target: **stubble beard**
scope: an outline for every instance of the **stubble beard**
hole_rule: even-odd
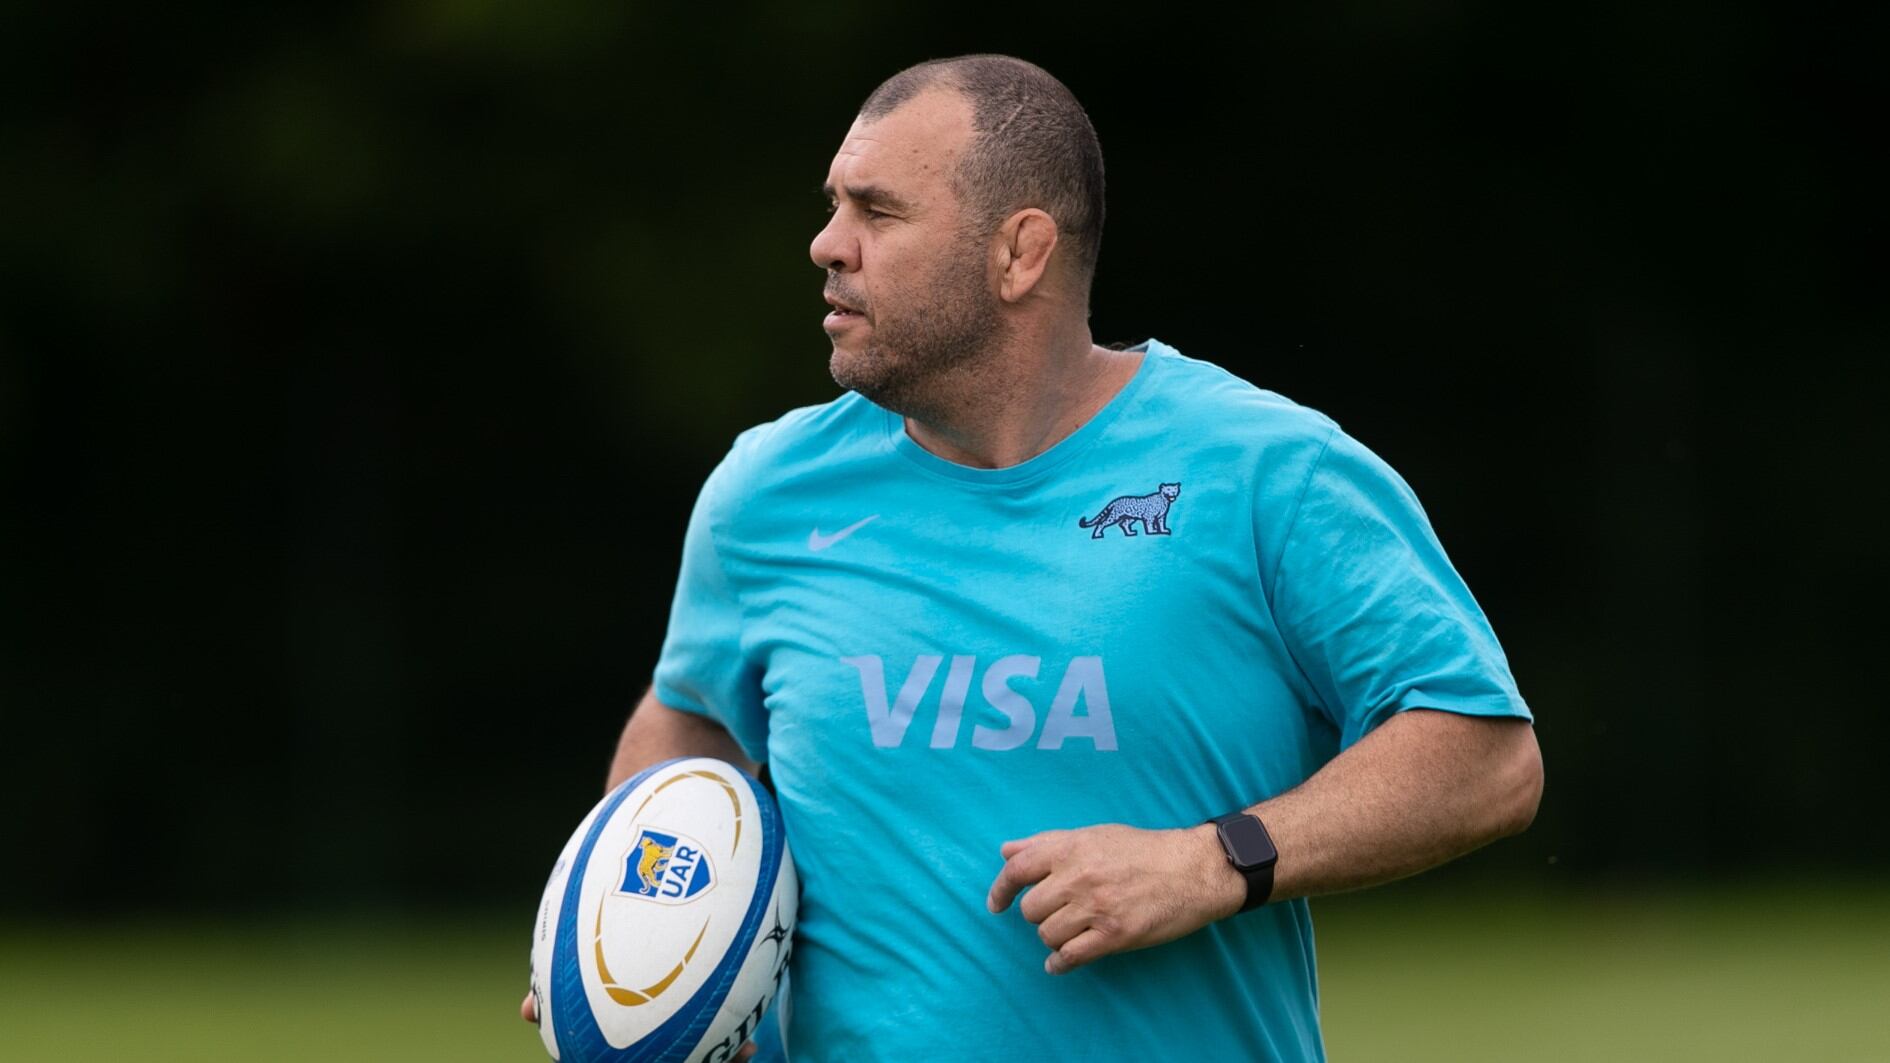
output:
[[[891,411],[929,424],[951,419],[952,412],[977,401],[975,382],[987,374],[982,371],[1000,348],[1003,326],[996,299],[984,286],[982,248],[974,244],[954,260],[947,262],[915,290],[932,293],[929,305],[882,315],[875,313],[871,337],[863,351],[843,354],[837,346],[830,359],[830,371],[836,383]]]

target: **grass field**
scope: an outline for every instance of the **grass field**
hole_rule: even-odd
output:
[[[1890,1062],[1890,888],[1820,886],[1711,892],[1669,890],[1545,899],[1503,899],[1496,893],[1448,896],[1430,889],[1401,887],[1316,903],[1328,1050],[1335,1061],[1820,1061]],[[544,1058],[534,1035],[513,1014],[526,975],[523,930],[503,924],[353,924],[139,926],[53,932],[19,924],[0,930],[0,1058],[10,1063],[138,1059],[150,1063],[300,1063],[304,1061],[532,1061]]]
[[[1561,900],[1467,898],[1389,889],[1316,903],[1323,1019],[1332,1060],[1477,1061],[1818,1061],[1822,1063],[1890,1063],[1890,888],[1825,886],[1680,893],[1626,892]]]

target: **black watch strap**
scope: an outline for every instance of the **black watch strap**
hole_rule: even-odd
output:
[[[1245,878],[1247,885],[1246,899],[1239,911],[1245,912],[1264,905],[1271,897],[1277,851],[1265,827],[1257,817],[1245,812],[1234,812],[1207,821],[1215,825],[1220,842],[1230,865]]]

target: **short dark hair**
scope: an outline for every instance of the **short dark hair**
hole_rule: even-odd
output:
[[[883,82],[863,103],[858,118],[869,122],[878,120],[927,89],[941,87],[957,91],[971,106],[974,137],[955,173],[955,187],[979,224],[988,231],[1016,210],[1035,206],[1053,217],[1062,239],[1070,240],[1079,275],[1085,284],[1094,277],[1104,223],[1104,169],[1100,145],[1088,116],[1069,89],[1042,68],[1009,55],[981,54],[927,61],[906,69]]]

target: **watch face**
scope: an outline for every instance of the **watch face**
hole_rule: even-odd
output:
[[[1236,864],[1245,869],[1271,863],[1277,858],[1277,851],[1259,820],[1251,815],[1240,815],[1219,823],[1221,835]]]

